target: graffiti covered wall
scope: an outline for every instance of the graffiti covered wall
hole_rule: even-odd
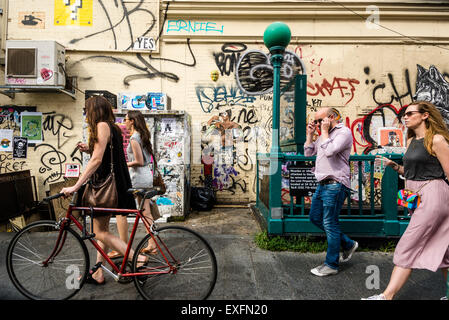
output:
[[[36,93],[17,93],[14,99],[0,94],[1,120],[0,128],[17,130],[17,112],[26,107],[42,114],[43,141],[28,148],[27,159],[13,159],[9,152],[0,152],[0,173],[28,169],[38,178],[40,193],[52,182],[61,180],[64,163],[81,162],[82,156],[75,149],[76,143],[82,139],[84,90],[106,90],[117,95],[129,92],[164,92],[171,98],[171,110],[185,110],[191,117],[191,137],[192,185],[210,184],[217,192],[218,200],[225,203],[246,203],[255,200],[255,152],[269,152],[271,141],[272,112],[271,75],[268,59],[268,51],[262,40],[264,30],[268,24],[293,14],[294,19],[286,21],[292,30],[292,39],[286,53],[282,71],[283,85],[297,73],[305,72],[307,76],[307,112],[309,117],[320,108],[330,106],[339,108],[343,122],[351,129],[354,138],[353,153],[371,153],[381,145],[394,151],[403,151],[405,132],[399,119],[405,107],[414,99],[430,99],[437,104],[445,118],[449,121],[449,62],[446,58],[448,49],[447,18],[438,26],[420,14],[425,10],[448,16],[425,2],[416,1],[408,13],[414,17],[414,24],[400,16],[400,8],[380,7],[380,23],[408,35],[424,34],[425,41],[405,41],[387,29],[368,29],[364,20],[343,8],[322,3],[322,7],[333,12],[333,17],[327,19],[318,11],[313,17],[306,13],[314,6],[309,2],[276,3],[268,0],[262,4],[251,1],[227,1],[133,1],[82,1],[86,10],[81,12],[76,1],[60,1],[69,4],[63,23],[57,22],[55,14],[63,10],[58,0],[36,1],[17,0],[8,4],[8,39],[54,39],[66,46],[66,69],[68,75],[77,77],[76,101],[62,94]],[[281,121],[281,136],[291,137],[292,109],[285,108]],[[275,4],[280,9],[273,13],[271,9]],[[82,16],[89,19],[74,23]],[[365,4],[361,1],[356,4],[363,9]],[[201,8],[210,8],[207,14]],[[149,42],[154,39],[156,48]]]

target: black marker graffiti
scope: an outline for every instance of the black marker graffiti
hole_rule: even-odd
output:
[[[48,144],[40,144],[34,147],[34,152],[39,148],[46,148],[50,149],[47,152],[43,153],[40,160],[42,165],[39,169],[39,173],[44,174],[44,173],[51,172],[44,181],[43,185],[54,182],[58,181],[62,177],[64,176],[63,164],[67,158],[65,154],[55,149],[52,145]]]
[[[129,75],[124,77],[123,82],[125,86],[129,86],[130,82],[134,80],[143,79],[151,79],[159,77],[178,82],[179,78],[176,74],[169,72],[162,72],[158,70],[154,67],[139,53],[137,53],[136,56],[141,64],[138,64],[123,58],[119,58],[111,56],[99,55],[87,57],[77,61],[71,66],[73,67],[82,62],[91,60],[108,63],[113,63],[122,64],[137,70],[144,72],[144,73],[135,74]],[[159,60],[169,61],[181,64],[187,66],[196,66],[196,59],[190,45],[190,39],[187,39],[187,45],[191,54],[193,61],[191,64],[187,64],[177,61],[169,59],[157,58]],[[86,77],[82,80],[88,80],[92,79],[92,77]],[[149,57],[155,61],[157,59]]]
[[[119,8],[119,2],[123,11],[123,14],[119,21],[114,24],[111,19],[107,9],[102,0],[98,0],[98,1],[104,12],[106,16],[109,26],[109,28],[93,33],[82,38],[76,38],[71,40],[70,43],[73,44],[81,41],[85,39],[100,35],[106,32],[112,32],[114,40],[114,49],[117,50],[118,48],[118,42],[116,33],[115,29],[119,26],[125,21],[127,25],[130,41],[129,46],[123,51],[127,51],[132,48],[133,48],[134,42],[138,37],[143,37],[149,33],[154,27],[156,23],[156,18],[152,12],[146,9],[141,8],[145,1],[144,0],[140,0],[133,9],[129,10],[123,0],[119,1],[115,0],[115,7]],[[134,36],[133,31],[132,24],[130,18],[135,12],[143,12],[149,15],[145,20],[151,23],[147,30],[137,37]],[[121,33],[120,37],[123,38],[124,37]]]
[[[405,81],[407,90],[403,93],[399,93],[397,89],[393,76],[390,72],[388,75],[389,83],[393,92],[393,94],[388,93],[387,95],[391,95],[385,101],[381,100],[381,94],[388,86],[384,83],[379,84],[373,89],[372,96],[373,94],[373,99],[378,105],[391,104],[395,101],[399,103],[403,107],[403,99],[407,97],[413,99],[411,86],[410,81],[409,72],[407,68],[405,71]],[[377,93],[380,89],[381,93]]]
[[[45,117],[42,124],[44,132],[49,130],[53,135],[57,137],[57,148],[59,149],[65,145],[70,139],[75,136],[74,134],[70,135],[67,133],[74,128],[73,122],[70,118],[63,114],[59,114],[53,111],[53,112],[42,113]]]
[[[266,93],[270,93],[273,89],[273,68],[271,64],[269,55],[257,50],[250,50],[241,57],[237,65],[236,77],[236,81],[240,89],[245,93],[249,95],[261,95]],[[298,56],[294,53],[289,51],[285,51],[284,58],[281,68],[281,77],[280,81],[281,85],[281,90],[286,87],[293,78],[298,74],[305,74],[306,72],[304,64]]]
[[[226,43],[221,47],[221,52],[217,53],[213,53],[214,58],[217,66],[222,76],[226,74],[228,76],[233,73],[238,61],[240,57],[240,53],[247,49],[246,45],[242,43]]]

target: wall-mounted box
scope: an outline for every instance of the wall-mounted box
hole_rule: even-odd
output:
[[[6,40],[5,80],[5,84],[12,87],[23,88],[40,86],[45,87],[64,87],[66,82],[65,65],[65,47],[54,41],[15,40]]]
[[[93,96],[99,95],[107,99],[111,104],[113,109],[117,109],[117,95],[105,90],[85,90],[85,99],[87,99]]]

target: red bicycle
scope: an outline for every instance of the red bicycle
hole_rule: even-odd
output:
[[[75,192],[68,208],[66,216],[59,221],[44,220],[33,223],[23,228],[13,237],[7,251],[7,272],[14,285],[22,294],[31,299],[68,299],[75,295],[82,287],[90,269],[89,254],[84,240],[89,240],[105,259],[111,268],[110,269],[100,263],[94,266],[93,270],[101,268],[117,281],[134,281],[135,286],[144,299],[170,300],[183,299],[205,299],[209,297],[216,283],[217,271],[216,257],[211,247],[205,239],[194,231],[180,226],[166,226],[159,228],[154,224],[150,224],[142,214],[144,201],[153,197],[158,193],[156,189],[130,189],[129,191],[142,197],[139,209],[132,210],[128,209],[80,207],[75,205],[77,196]],[[91,227],[90,234],[87,230],[87,216],[93,217],[96,212],[106,212],[113,214],[127,213],[136,215],[126,252],[121,263],[114,263],[97,243]],[[140,219],[148,232],[136,247],[132,262],[127,261]],[[150,239],[154,240],[158,249],[156,254],[148,254],[144,252]],[[79,221],[71,214],[75,211],[81,211],[83,221]],[[149,257],[143,266],[138,259],[139,255]],[[64,195],[58,194],[42,200],[50,201]]]

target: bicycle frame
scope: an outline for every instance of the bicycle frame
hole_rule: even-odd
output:
[[[136,214],[136,218],[133,227],[127,246],[126,252],[120,268],[119,269],[99,245],[95,239],[89,237],[88,239],[96,249],[108,263],[117,274],[117,276],[107,269],[103,269],[106,271],[118,281],[121,277],[128,277],[149,275],[162,274],[167,274],[172,272],[176,272],[176,267],[170,263],[160,246],[159,242],[160,242],[170,257],[177,265],[178,263],[171,253],[169,249],[162,240],[156,241],[156,237],[151,229],[150,224],[142,213],[143,211],[142,206],[144,199],[142,200],[141,209],[127,209],[88,207],[81,207],[75,206],[73,201],[76,197],[75,195],[71,203],[70,202],[65,218],[60,223],[60,232],[55,247],[47,260],[43,262],[44,267],[53,258],[58,255],[64,245],[66,232],[64,232],[65,228],[69,226],[72,221],[81,232],[85,231],[82,224],[73,216],[72,212],[75,211],[102,212],[108,212],[118,214],[122,213],[131,214]],[[146,229],[154,241],[159,251],[167,264],[155,269],[160,269],[169,267],[169,270],[159,270],[135,273],[125,272],[126,265],[140,220],[142,220]]]

